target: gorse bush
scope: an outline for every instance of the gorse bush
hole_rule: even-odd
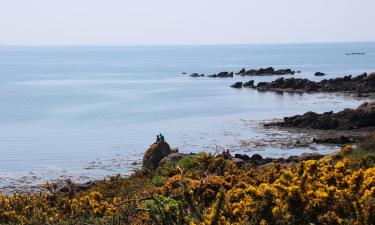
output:
[[[273,163],[257,167],[248,162],[239,169],[231,160],[200,152],[196,157],[188,156],[175,163],[167,163],[154,171],[138,171],[128,178],[116,177],[98,183],[86,191],[81,192],[26,195],[19,194],[10,196],[0,195],[0,224],[311,224],[347,224],[370,225],[375,221],[375,175],[374,156],[370,154],[359,158],[345,157],[356,151],[351,147],[346,147],[337,155],[327,156],[319,160],[312,160],[284,165]]]

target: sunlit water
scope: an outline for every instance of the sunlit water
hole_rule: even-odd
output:
[[[154,140],[156,134],[163,133],[169,143],[184,152],[209,151],[228,149],[237,152],[260,153],[265,156],[279,157],[298,154],[309,151],[331,152],[332,148],[322,146],[289,150],[274,146],[245,144],[252,140],[261,140],[273,135],[290,136],[284,131],[266,131],[258,124],[263,121],[311,111],[321,112],[333,110],[338,111],[348,107],[357,107],[362,101],[347,96],[330,94],[290,94],[262,93],[249,89],[233,89],[228,86],[237,81],[269,81],[278,77],[238,77],[225,79],[191,78],[187,76],[194,71],[208,74],[223,71],[237,71],[244,67],[249,69],[270,66],[277,69],[286,68],[303,71],[296,76],[317,80],[313,73],[319,71],[330,74],[326,78],[375,71],[375,43],[349,43],[343,44],[255,45],[213,46],[111,47],[0,47],[0,186],[6,186],[21,179],[24,184],[40,182],[70,176],[77,180],[101,177],[108,174],[129,173],[133,161],[139,162],[145,150]],[[351,52],[365,52],[365,55],[346,56]]]

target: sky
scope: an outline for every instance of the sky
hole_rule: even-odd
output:
[[[318,42],[375,41],[375,21],[374,16],[375,0],[0,0],[0,45],[132,45],[221,44],[293,43]]]

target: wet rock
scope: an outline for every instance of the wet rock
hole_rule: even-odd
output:
[[[228,72],[224,71],[226,72],[220,72],[217,74],[208,75],[207,77],[214,78],[218,78],[216,77],[221,78],[226,78],[233,77],[234,75],[234,73],[232,72]]]
[[[193,73],[189,76],[192,77],[203,77],[206,75],[203,74]]]
[[[235,74],[239,75],[242,74],[246,72],[246,70],[247,69],[243,68],[237,73]]]
[[[243,76],[260,76],[277,75],[291,75],[295,74],[295,72],[288,68],[289,69],[282,69],[276,70],[272,67],[267,67],[269,68],[261,68],[257,70],[255,69],[245,70],[245,68],[244,68],[236,74]]]
[[[244,83],[243,86],[243,87],[250,88],[248,87],[253,88],[254,86],[254,80],[250,80],[250,81]]]
[[[322,72],[317,72],[313,75],[318,76],[325,76],[326,74]]]
[[[152,144],[149,148],[145,153],[143,158],[143,162],[142,167],[146,169],[154,169],[158,167],[159,166],[159,162],[165,157],[169,155],[171,152],[171,150],[169,145],[167,142],[163,141],[164,142],[156,143]]]
[[[237,82],[232,85],[229,87],[236,88],[242,88],[243,83],[241,82]]]
[[[355,52],[351,53],[346,53],[346,55],[365,55],[365,53],[361,52]]]
[[[328,130],[334,129],[341,130],[348,130],[360,128],[365,127],[375,127],[375,103],[368,103],[366,102],[360,106],[356,109],[345,109],[337,113],[327,112],[320,114],[312,112],[308,112],[302,115],[298,115],[290,117],[285,117],[284,121],[280,122],[265,124],[265,126],[293,127],[302,128],[306,128]]]
[[[359,92],[364,93],[375,93],[375,73],[368,75],[365,73],[354,77],[350,76],[346,76],[332,79],[325,79],[321,81],[317,82],[306,79],[297,79],[293,78],[285,79],[279,79],[269,82],[259,82],[256,86],[257,91],[274,91],[301,92],[346,92],[355,93]]]

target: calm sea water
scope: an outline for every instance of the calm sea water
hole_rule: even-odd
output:
[[[263,140],[268,137],[259,124],[262,121],[305,112],[310,110],[320,112],[358,106],[362,102],[349,97],[330,94],[279,95],[274,93],[261,93],[248,89],[236,90],[228,87],[236,81],[270,81],[277,77],[232,78],[228,79],[188,78],[191,72],[213,73],[224,71],[237,71],[244,67],[249,69],[270,66],[277,69],[290,68],[303,72],[294,76],[321,79],[313,76],[313,72],[320,71],[330,74],[326,78],[375,71],[375,43],[332,43],[325,44],[261,45],[124,47],[0,47],[0,186],[5,186],[21,179],[26,184],[53,178],[72,176],[77,180],[117,173],[129,173],[131,161],[139,161],[148,145],[152,143],[157,133],[163,133],[170,144],[179,148],[182,152],[229,149],[240,152],[259,152],[264,155],[277,157],[301,153],[312,149],[285,150],[271,145],[258,146],[245,144],[250,140]],[[317,146],[317,151],[327,152],[333,150],[322,146]],[[348,52],[365,52],[365,55],[347,56]],[[281,131],[278,135],[290,135]]]

